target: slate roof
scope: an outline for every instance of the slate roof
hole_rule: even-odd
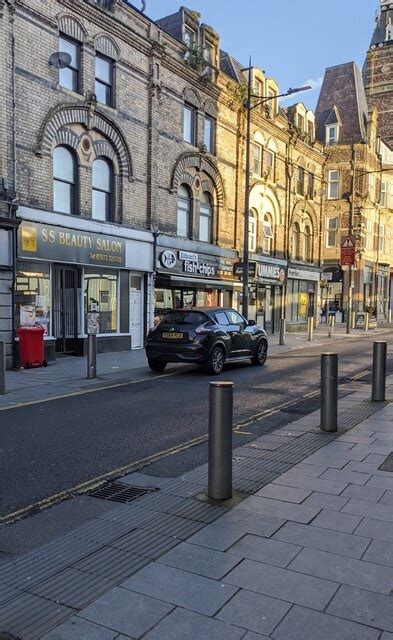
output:
[[[354,61],[332,67],[326,69],[316,110],[316,137],[324,143],[325,137],[325,128],[326,124],[338,122],[342,125],[340,136],[340,143],[347,144],[363,141],[367,138],[368,108],[361,71]]]
[[[390,19],[391,22],[393,22],[393,6],[391,2],[390,5],[392,8],[379,11],[376,20],[376,26],[371,40],[370,47],[382,43],[386,41],[386,29]]]

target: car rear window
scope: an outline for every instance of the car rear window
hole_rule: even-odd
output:
[[[207,321],[207,317],[203,314],[198,312],[190,311],[174,311],[176,312],[171,312],[165,315],[162,321],[163,324],[188,324],[192,325],[197,326]]]

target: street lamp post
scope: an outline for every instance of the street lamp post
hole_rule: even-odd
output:
[[[269,101],[288,96],[298,92],[310,90],[311,86],[305,86],[294,88],[290,88],[286,93],[275,96],[268,96],[252,105],[252,100],[260,98],[258,95],[253,95],[252,90],[252,67],[250,58],[249,67],[243,69],[242,71],[248,72],[247,97],[244,103],[244,107],[247,113],[246,120],[246,147],[245,170],[245,198],[244,221],[243,258],[242,283],[242,314],[248,320],[249,300],[249,220],[250,198],[250,155],[251,133],[251,111]]]

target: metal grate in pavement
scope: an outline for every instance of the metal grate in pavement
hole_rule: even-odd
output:
[[[147,561],[123,549],[112,547],[104,547],[93,554],[75,563],[72,568],[82,572],[108,579],[118,582],[126,579],[145,565]],[[120,541],[127,539],[125,535]],[[130,535],[136,533],[135,529]]]
[[[137,487],[116,481],[115,481],[93,490],[87,493],[89,496],[105,500],[109,500],[121,503],[128,503],[150,492],[159,490],[155,488]]]
[[[23,640],[40,640],[43,636],[47,632],[64,621],[69,617],[74,614],[74,610],[28,593],[25,593],[10,601],[1,608],[0,615],[0,629],[4,630],[18,638],[23,638]]]
[[[109,589],[117,583],[113,580],[111,581],[105,578],[78,571],[72,568],[67,568],[62,571],[51,578],[33,588],[29,589],[30,593],[37,595],[53,602],[65,605],[78,610],[86,606],[94,600],[102,595]]]

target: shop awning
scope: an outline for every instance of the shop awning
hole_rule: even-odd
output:
[[[187,278],[180,276],[164,274],[157,272],[156,286],[171,286],[188,287],[202,289],[208,289],[212,288],[219,289],[227,289],[232,290],[236,282],[221,280],[216,280],[193,278]]]

